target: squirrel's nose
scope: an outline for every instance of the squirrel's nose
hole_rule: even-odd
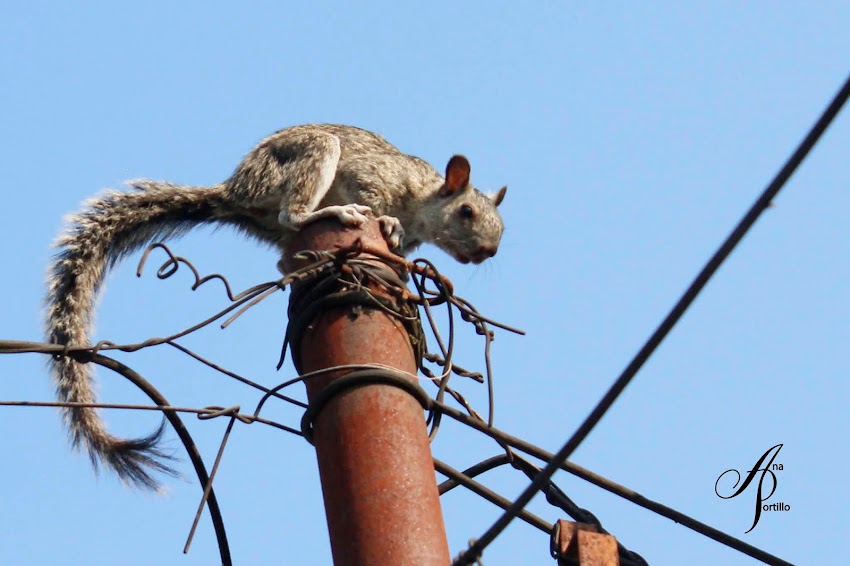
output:
[[[472,258],[474,263],[478,264],[496,255],[497,251],[497,246],[489,245],[484,245],[479,247]]]

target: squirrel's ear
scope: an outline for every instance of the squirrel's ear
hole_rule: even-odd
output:
[[[459,190],[465,188],[469,185],[470,175],[470,165],[467,159],[461,155],[455,155],[449,161],[446,168],[445,183],[442,193],[445,197],[453,194]]]
[[[507,186],[505,185],[495,194],[490,197],[497,208],[502,202],[505,196],[507,190]]]

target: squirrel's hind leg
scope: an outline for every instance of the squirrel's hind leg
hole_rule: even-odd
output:
[[[280,165],[287,186],[281,191],[280,210],[278,221],[285,227],[296,230],[309,223],[321,218],[336,217],[345,225],[361,225],[372,211],[369,207],[355,204],[337,205],[319,208],[330,189],[335,178],[340,157],[340,143],[337,136],[321,132],[311,132],[292,139],[286,139],[279,148],[279,155],[297,155],[294,159]]]

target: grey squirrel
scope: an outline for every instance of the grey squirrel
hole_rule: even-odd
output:
[[[89,335],[97,296],[106,272],[121,259],[154,240],[180,235],[201,224],[230,225],[261,242],[282,248],[300,227],[320,218],[335,217],[347,225],[361,225],[369,215],[376,215],[390,247],[407,254],[423,242],[431,242],[462,263],[480,263],[496,254],[504,227],[497,208],[505,196],[506,188],[487,196],[470,185],[470,166],[466,158],[456,155],[449,160],[444,178],[421,158],[404,154],[377,134],[356,127],[324,124],[296,126],[278,131],[259,142],[246,156],[228,180],[210,187],[194,187],[139,179],[126,183],[137,192],[109,191],[87,202],[85,209],[69,218],[69,227],[56,241],[58,252],[50,268],[46,304],[46,334],[50,343],[72,346],[91,346]],[[151,471],[170,472],[162,460],[168,458],[156,447],[163,428],[144,438],[124,439],[110,435],[95,408],[72,407],[62,409],[72,445],[86,449],[96,470],[100,462],[113,469],[124,482],[150,488],[158,486]],[[90,366],[59,354],[50,360],[58,398],[61,402],[96,403]]]

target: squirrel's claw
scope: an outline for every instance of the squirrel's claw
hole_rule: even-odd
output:
[[[405,233],[401,223],[398,218],[391,216],[382,216],[377,219],[380,224],[381,231],[391,250],[397,252],[401,250],[403,240]]]

